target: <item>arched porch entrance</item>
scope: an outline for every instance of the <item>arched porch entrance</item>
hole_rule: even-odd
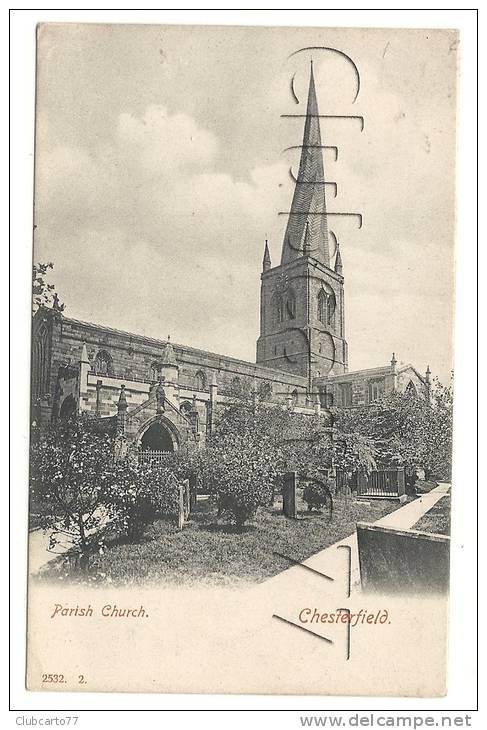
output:
[[[169,429],[159,421],[156,421],[151,424],[143,434],[140,441],[142,452],[172,452],[176,450],[177,445],[173,436]]]

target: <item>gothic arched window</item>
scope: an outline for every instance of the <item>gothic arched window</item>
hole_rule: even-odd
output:
[[[326,388],[320,388],[319,397],[321,406],[326,409],[333,407],[334,401],[333,394],[326,389]]]
[[[417,397],[418,393],[417,389],[413,382],[411,381],[410,380],[405,390],[405,392],[408,396]]]
[[[340,396],[341,402],[341,406],[348,407],[352,405],[352,383],[342,383],[339,387]]]
[[[155,382],[159,380],[161,369],[161,365],[157,362],[153,362],[150,367],[149,372],[149,378],[151,382]]]
[[[108,352],[101,350],[97,354],[94,363],[94,370],[95,374],[100,375],[110,375],[112,372],[112,359]]]
[[[189,401],[185,401],[181,403],[180,407],[180,411],[184,416],[188,417],[192,410],[192,403]]]
[[[195,375],[195,386],[197,390],[205,390],[207,386],[207,377],[206,373],[202,370],[198,370],[196,374]]]
[[[326,291],[325,289],[321,289],[318,295],[318,312],[317,310],[318,320],[326,326],[333,327],[335,326],[335,319],[336,299],[333,291]]]
[[[335,327],[335,318],[336,302],[335,293],[330,293],[328,299],[328,325],[333,328]]]
[[[371,402],[375,401],[382,395],[384,386],[382,380],[371,380],[368,384],[368,401]]]
[[[286,314],[287,318],[291,319],[295,319],[296,313],[296,298],[294,293],[291,289],[287,294],[286,299]]]
[[[275,321],[280,324],[284,318],[284,304],[282,295],[276,292],[273,297],[273,310]]]

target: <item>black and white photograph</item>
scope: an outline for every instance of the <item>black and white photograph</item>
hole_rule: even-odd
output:
[[[27,686],[30,690],[348,695],[444,697],[446,690],[452,478],[456,155],[458,32],[454,29],[266,27],[40,23],[37,27],[30,445]]]

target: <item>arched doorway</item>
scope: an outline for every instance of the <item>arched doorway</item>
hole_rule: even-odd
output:
[[[163,452],[172,452],[175,450],[174,439],[169,429],[160,422],[158,421],[152,423],[142,436],[141,441],[141,445],[142,451]]]

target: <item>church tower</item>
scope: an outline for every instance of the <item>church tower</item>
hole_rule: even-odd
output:
[[[345,338],[343,268],[338,243],[334,255],[333,267],[330,258],[328,222],[326,212],[325,179],[319,117],[312,63],[311,66],[307,110],[299,169],[283,242],[280,265],[272,267],[266,240],[261,279],[260,337],[257,342],[257,363],[308,377],[310,386],[313,378],[346,372],[348,368],[347,344]]]

